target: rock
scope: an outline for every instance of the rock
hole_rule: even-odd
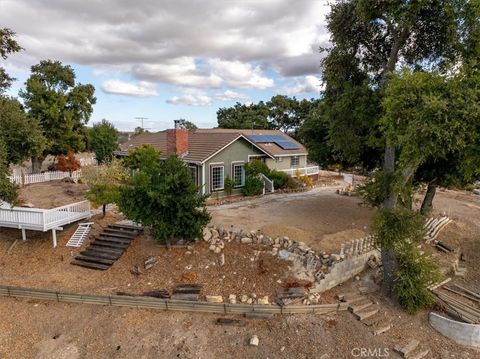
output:
[[[355,280],[358,281],[360,280],[360,276],[356,275],[358,276],[355,276]]]
[[[248,300],[248,296],[246,295],[242,295],[240,299],[240,300],[242,303],[246,303]]]
[[[204,228],[203,233],[203,237],[204,241],[208,242],[212,237],[212,235],[209,229],[208,228]]]
[[[230,294],[228,299],[230,304],[236,304],[237,300],[236,295],[234,294]]]
[[[220,247],[216,246],[214,250],[214,253],[219,254],[222,250]]]
[[[194,250],[193,249],[193,246],[189,246],[191,245],[187,246],[187,250],[190,251]]]
[[[248,304],[252,304],[253,303],[253,299],[252,298],[248,298],[246,302]]]
[[[223,303],[223,297],[221,296],[207,295],[206,297],[206,301],[210,303]]]
[[[219,263],[220,261],[220,266],[226,265],[225,264],[225,256],[223,252],[220,256]]]
[[[291,254],[287,250],[283,249],[278,252],[278,257],[282,259],[289,259],[289,258]]]
[[[213,243],[212,245],[209,246],[209,250],[214,251],[215,251],[216,247]]]
[[[269,298],[268,296],[264,296],[259,298],[258,297],[257,304],[264,305],[268,305],[269,303]]]
[[[257,297],[256,293],[251,293],[251,298],[256,299]]]
[[[219,248],[223,249],[225,247],[225,243],[223,241],[219,241],[219,243],[217,244]]]
[[[251,244],[252,242],[252,238],[247,237],[243,237],[242,239],[241,237],[241,243],[244,244]]]
[[[250,339],[249,341],[249,345],[254,346],[258,346],[259,344],[259,339],[257,335],[253,335]]]
[[[278,253],[278,248],[276,248],[274,247],[271,252],[273,256],[274,255],[277,255]]]
[[[281,353],[282,352],[285,350],[285,346],[282,346],[280,349]]]
[[[215,229],[213,229],[211,230],[212,238],[216,238],[215,239],[219,237],[219,232]]]

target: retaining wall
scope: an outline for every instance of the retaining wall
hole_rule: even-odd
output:
[[[199,312],[232,314],[257,313],[280,314],[327,314],[348,309],[346,303],[308,305],[282,306],[275,304],[268,305],[215,303],[175,300],[147,297],[117,296],[87,295],[88,294],[65,293],[48,290],[5,286],[0,286],[0,297],[10,297],[31,299],[69,303],[96,304],[110,306],[117,306],[147,309],[154,309],[161,310]]]
[[[448,338],[453,340],[458,343],[464,345],[480,348],[480,325],[474,324],[465,323],[449,319],[439,315],[433,312],[429,312],[429,322],[432,327]]]

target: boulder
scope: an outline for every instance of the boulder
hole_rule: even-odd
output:
[[[210,303],[223,303],[223,297],[221,296],[207,295],[206,297],[206,301]]]
[[[240,300],[242,303],[246,303],[248,300],[248,296],[246,295],[242,295],[240,299]]]
[[[212,235],[209,229],[208,228],[204,228],[203,233],[203,237],[204,241],[208,242],[212,237]]]
[[[237,300],[236,295],[234,294],[230,294],[228,299],[230,304],[236,304]]]
[[[259,344],[259,339],[257,335],[253,335],[250,339],[249,341],[249,345],[254,346],[258,346]]]
[[[218,254],[221,253],[222,250],[223,249],[218,246],[217,245],[214,249],[214,253]]]
[[[216,247],[213,243],[212,245],[209,246],[209,250],[214,251],[215,251]]]
[[[257,303],[261,305],[268,305],[269,303],[269,298],[268,296],[265,296],[258,298]]]
[[[251,244],[252,242],[252,238],[247,237],[243,237],[241,240],[241,243],[244,244]]]

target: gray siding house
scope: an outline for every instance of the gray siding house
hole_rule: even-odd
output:
[[[307,152],[304,146],[289,136],[280,131],[272,130],[208,129],[198,129],[194,131],[188,131],[182,128],[175,128],[155,133],[143,133],[132,138],[127,142],[121,145],[116,154],[122,156],[127,155],[128,151],[144,144],[149,144],[161,152],[161,157],[166,157],[175,152],[182,158],[189,167],[194,181],[198,186],[201,193],[220,197],[225,195],[224,188],[225,178],[229,177],[239,184],[233,193],[240,193],[245,180],[244,164],[254,160],[262,160],[269,168],[286,172],[293,177],[298,170],[303,174],[314,176],[318,175],[318,166],[307,166]]]

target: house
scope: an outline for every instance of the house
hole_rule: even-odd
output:
[[[203,194],[215,194],[219,196],[224,195],[224,181],[227,176],[239,184],[233,192],[239,192],[245,181],[244,164],[253,160],[263,161],[269,168],[285,172],[294,177],[297,169],[303,174],[314,176],[318,175],[318,166],[307,166],[307,151],[303,145],[281,131],[273,130],[216,129],[198,129],[194,131],[189,131],[180,127],[177,121],[174,129],[153,133],[144,133],[131,138],[128,142],[120,145],[120,149],[115,154],[121,156],[127,155],[130,150],[145,144],[151,145],[156,149],[161,151],[161,157],[166,157],[175,152],[188,164],[193,179]]]

